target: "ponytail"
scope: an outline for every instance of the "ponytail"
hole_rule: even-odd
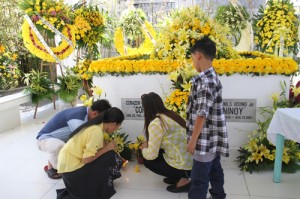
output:
[[[71,138],[79,132],[84,129],[93,125],[98,125],[102,123],[115,123],[120,124],[122,123],[124,119],[124,115],[122,111],[118,108],[117,107],[113,107],[103,112],[99,115],[94,118],[83,124],[77,128],[70,134],[69,139]]]

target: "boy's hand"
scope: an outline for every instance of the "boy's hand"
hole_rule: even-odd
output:
[[[191,138],[188,142],[187,147],[187,152],[192,153],[190,154],[194,154],[197,142],[192,139]]]

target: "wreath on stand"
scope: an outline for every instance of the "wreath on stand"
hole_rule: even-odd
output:
[[[128,55],[142,54],[146,54],[151,53],[154,47],[154,45],[152,39],[155,38],[156,34],[155,31],[152,26],[149,22],[145,21],[145,26],[146,28],[142,30],[142,33],[145,39],[144,41],[139,47],[135,48],[129,46],[125,44],[124,39],[125,41],[123,31],[121,27],[118,27],[115,32],[114,39],[114,41],[115,47],[121,56]]]
[[[143,11],[139,9],[128,10],[122,14],[120,25],[116,29],[114,36],[114,44],[116,49],[119,53],[122,56],[126,55],[147,54],[151,53],[154,48],[155,43],[156,33],[151,24],[147,21],[145,15]],[[127,44],[127,40],[128,41],[138,47],[133,47]],[[141,39],[145,40],[138,45],[138,44]]]
[[[70,10],[67,6],[60,1],[56,2],[57,1],[41,0],[37,1],[33,0],[25,0],[20,3],[20,8],[26,12],[25,20],[22,26],[22,35],[25,46],[32,54],[40,58],[45,61],[55,63],[60,63],[64,59],[68,57],[75,49],[76,42],[74,29],[70,22],[68,14]],[[50,47],[46,42],[48,40],[54,41],[54,36],[57,35],[61,37],[61,41],[58,46],[54,47]]]
[[[290,0],[274,1],[276,0],[268,0],[267,4],[265,9],[261,6],[254,20],[255,26],[255,35],[254,40],[257,45],[257,49],[262,52],[273,54],[281,56],[291,56],[298,53],[298,49],[297,45],[299,40],[297,38],[299,22],[295,13],[295,9],[293,5]]]
[[[45,61],[54,63],[58,61],[52,56],[49,53],[45,47],[39,39],[36,34],[32,29],[29,24],[28,21],[24,21],[23,25],[22,26],[22,35],[25,46],[31,53]],[[62,60],[66,58],[74,51],[74,47],[71,46],[67,41],[63,39],[59,45],[55,47],[50,47],[51,51],[56,55],[59,60]],[[67,25],[62,29],[62,34],[70,40],[71,40],[74,45],[76,43],[75,38],[75,33],[71,25]]]
[[[62,71],[62,76],[58,78],[60,83],[55,83],[51,71],[53,66],[57,63],[59,64],[62,70],[62,66],[61,60],[67,58],[75,49],[76,43],[75,32],[68,15],[70,13],[70,9],[61,1],[57,1],[41,0],[37,1],[33,0],[25,0],[20,3],[20,8],[26,13],[24,17],[25,20],[22,26],[22,35],[25,46],[32,54],[47,62],[55,64],[43,64],[41,66],[46,65],[50,65],[51,79],[48,78],[48,74],[44,72],[33,71],[29,74],[25,74],[25,82],[27,85],[26,91],[32,95],[32,102],[36,104],[34,119],[36,116],[37,108],[40,101],[46,98],[51,99],[52,95],[54,108],[55,109],[55,93],[65,102],[72,102],[72,100],[78,91],[78,84],[71,74],[64,75]],[[57,46],[51,47],[51,45],[55,44],[56,35],[62,39]],[[55,91],[54,84],[60,85],[57,91]]]
[[[250,14],[248,13],[246,8],[238,4],[230,3],[231,4],[220,6],[218,7],[216,15],[216,19],[221,25],[228,26],[231,34],[230,37],[233,42],[236,46],[240,42],[242,35],[242,30],[243,30],[248,27],[247,26],[247,22],[249,22],[250,16]]]

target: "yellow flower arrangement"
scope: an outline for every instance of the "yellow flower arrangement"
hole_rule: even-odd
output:
[[[144,136],[142,135],[141,135],[137,137],[135,142],[134,143],[130,143],[129,146],[130,149],[137,151],[139,148],[145,141],[146,140]]]
[[[213,66],[219,75],[231,75],[235,73],[244,74],[264,75],[273,74],[288,75],[292,74],[297,71],[298,67],[297,63],[293,59],[289,58],[280,58],[276,56],[266,54],[257,52],[241,52],[240,55],[245,59],[231,59],[227,60],[223,59],[215,60],[213,62]],[[189,94],[191,87],[191,78],[198,74],[192,65],[191,60],[187,60],[182,67],[179,67],[174,71],[170,73],[169,77],[172,82],[173,88],[174,89],[171,94],[167,97],[165,101],[166,107],[176,112],[185,118],[186,114],[186,107]],[[298,93],[298,89],[294,89],[296,92],[293,93]],[[254,57],[252,58],[245,58],[247,57]]]
[[[137,137],[135,142],[128,145],[129,147],[136,156],[137,160],[139,164],[143,164],[142,153],[141,149],[139,148],[146,140],[144,136],[142,135],[141,135]],[[136,169],[136,173],[137,172],[140,170]]]
[[[298,66],[296,62],[291,58],[282,58],[276,57],[278,58],[267,58],[261,59],[263,58],[238,59],[224,60],[222,59],[213,61],[213,65],[216,71],[219,75],[231,75],[235,73],[244,74],[249,74],[251,73],[257,75],[267,75],[271,74],[284,75],[288,75],[292,74],[298,70]]]
[[[96,97],[96,99],[100,99],[100,98],[103,93],[105,93],[103,89],[102,88],[98,86],[95,86],[90,89],[92,92],[92,97],[91,95],[88,99],[88,96],[86,94],[82,94],[79,98],[83,103],[84,106],[88,106],[88,107],[92,106],[93,102]]]
[[[69,15],[70,11],[70,7],[65,4],[63,0],[54,1],[50,0],[24,0],[20,2],[20,8],[28,15],[38,28],[39,30],[43,29],[47,31],[47,35],[51,38],[54,36],[53,31],[47,26],[43,23],[39,16],[43,17],[43,18],[56,28],[61,31],[63,31],[62,30],[66,24],[70,24],[70,20]]]
[[[90,64],[89,71],[92,72],[102,74],[106,74],[125,75],[139,73],[147,74],[152,73],[168,73],[175,70],[179,67],[179,63],[175,61],[161,60],[117,60],[103,59],[105,60],[100,60],[94,61]]]
[[[219,75],[231,75],[236,73],[241,74],[268,75],[270,74],[285,75],[290,75],[294,73],[298,70],[298,66],[296,62],[291,58],[282,58],[257,52],[243,52],[239,55],[244,56],[238,59],[216,59],[213,61],[213,65],[216,71]],[[180,66],[189,65],[190,70],[192,70],[191,60],[186,60],[186,63],[180,63],[176,60],[151,60],[153,59],[145,60],[126,60],[126,57],[115,57],[117,58],[102,59],[95,61],[91,62],[90,66],[88,70],[92,73],[97,73],[101,75],[109,74],[122,75],[130,75],[138,73],[148,74],[151,73],[162,73],[167,74],[174,71],[179,70]]]
[[[86,98],[84,102],[83,101],[83,105],[88,107],[92,106],[94,99],[94,97],[93,96],[88,98],[88,100],[86,96],[87,95],[84,95],[80,97],[80,99],[84,99],[84,96]]]
[[[273,107],[267,107],[261,108],[261,113],[264,117],[266,121],[257,121],[258,129],[250,133],[249,137],[249,141],[245,144],[239,149],[240,155],[237,159],[238,159],[240,169],[251,173],[254,171],[258,171],[262,169],[270,169],[274,167],[274,164],[276,148],[273,144],[268,141],[267,136],[267,130],[274,113],[277,108],[292,107],[296,107],[300,105],[292,104],[289,98],[288,100],[285,96],[285,84],[281,84],[283,92],[279,95],[272,95],[273,103]],[[300,151],[299,145],[295,142],[290,140],[286,140],[284,144],[283,158],[282,161],[283,161],[282,168],[283,172],[294,173],[299,167],[297,164],[300,159],[299,155]]]
[[[180,115],[181,117],[186,118],[186,108],[191,87],[191,81],[190,81],[192,77],[198,74],[198,73],[191,64],[186,63],[181,67],[177,69],[177,70],[170,73],[169,78],[172,82],[173,88],[174,89],[170,95],[166,98],[165,103],[166,107],[171,110],[172,110]]]
[[[166,98],[165,103],[165,104],[168,109],[173,111],[179,114],[182,118],[186,118],[186,108],[188,100],[188,99],[190,92],[188,91],[180,91],[179,89],[175,89],[171,94],[171,95]]]
[[[123,31],[126,36],[126,39],[128,39],[128,42],[131,43],[137,40],[138,39],[142,39],[142,36],[143,22],[146,21],[146,17],[147,18],[145,13],[142,9],[138,8],[130,7],[127,9],[123,10],[120,17],[118,22],[119,26],[120,27],[121,27]]]
[[[93,76],[93,74],[89,71],[90,63],[91,65],[91,60],[85,59],[80,61],[79,61],[77,65],[72,68],[72,71],[80,77],[80,79],[85,80],[91,80]]]
[[[239,57],[237,53],[233,48],[231,41],[228,39],[229,31],[225,26],[223,26],[209,18],[209,16],[202,11],[199,6],[194,6],[196,7],[191,7],[180,10],[175,10],[170,14],[170,18],[164,19],[164,23],[161,24],[160,33],[156,43],[155,50],[151,57],[152,58],[173,60],[174,59],[185,62],[184,61],[192,57],[189,50],[193,45],[195,41],[205,36],[209,36],[213,40],[214,40],[217,46],[217,58],[224,58],[228,59],[233,58],[237,58]]]
[[[48,62],[57,62],[54,57],[51,56],[35,34],[30,27],[30,26],[27,21],[24,21],[23,25],[22,26],[22,35],[25,46],[31,53],[40,58]],[[61,60],[62,60],[68,57],[74,50],[74,49],[68,42],[63,39],[61,43],[56,47],[50,47],[50,48],[55,55]],[[71,25],[65,25],[62,31],[62,34],[66,36],[69,40],[71,40],[75,47],[76,40],[75,42],[75,33],[73,30],[73,26]]]
[[[295,14],[295,9],[292,3],[288,0],[282,0],[278,1],[272,0],[268,0],[266,10],[260,9],[255,21],[256,23],[255,42],[259,47],[262,52],[273,53],[278,55],[282,44],[284,48],[283,54],[288,55],[297,51],[298,33],[298,27],[299,23],[296,15]],[[281,37],[283,43],[281,44]]]
[[[119,154],[121,154],[124,149],[128,144],[129,146],[130,141],[127,141],[128,135],[125,133],[121,133],[117,131],[111,134],[105,133],[104,136],[104,141],[105,143],[114,142],[116,146],[115,151]]]
[[[55,33],[50,27],[43,23],[41,17],[58,30],[67,38],[72,42],[72,45],[62,38],[61,43],[56,47],[50,47],[52,51],[60,61],[66,58],[75,50],[72,46],[76,44],[74,28],[70,24],[70,20],[68,16],[69,11],[70,11],[69,7],[64,4],[63,1],[37,0],[23,0],[20,4],[21,9],[31,18],[31,20],[44,37],[46,36],[45,40],[54,38]],[[57,60],[49,54],[44,45],[38,38],[37,36],[30,26],[27,20],[25,20],[22,26],[22,35],[24,42],[26,48],[33,54],[45,61],[50,62],[57,62]]]
[[[144,36],[144,41],[139,48],[134,48],[130,47],[124,43],[124,37],[122,28],[120,27],[117,28],[114,35],[114,41],[115,47],[121,56],[128,55],[144,54],[148,54],[152,52],[154,48],[154,45],[150,37],[152,37],[152,39],[155,39],[156,37],[156,33],[152,26],[149,22],[145,21],[145,29],[142,29],[142,32]],[[151,36],[150,36],[146,33],[148,32]]]
[[[246,8],[236,3],[237,2],[230,1],[230,4],[224,5],[218,7],[216,12],[215,19],[221,24],[225,26],[228,26],[231,34],[230,37],[231,39],[234,43],[236,46],[240,41],[241,35],[241,31],[245,29],[249,20],[250,16]]]
[[[0,90],[6,90],[14,88],[18,86],[19,84],[20,71],[18,68],[16,60],[17,59],[17,55],[13,53],[9,52],[5,52],[5,48],[4,46],[0,44]]]
[[[85,6],[82,5],[74,10],[74,18],[75,32],[77,43],[79,47],[79,48],[86,47],[96,47],[93,45],[96,45],[102,38],[104,33],[105,27],[105,18],[100,12],[97,6],[91,6],[93,5]]]

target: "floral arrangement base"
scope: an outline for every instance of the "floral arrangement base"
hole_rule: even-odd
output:
[[[144,161],[142,157],[138,157],[137,160],[138,163],[140,164],[144,164]]]

